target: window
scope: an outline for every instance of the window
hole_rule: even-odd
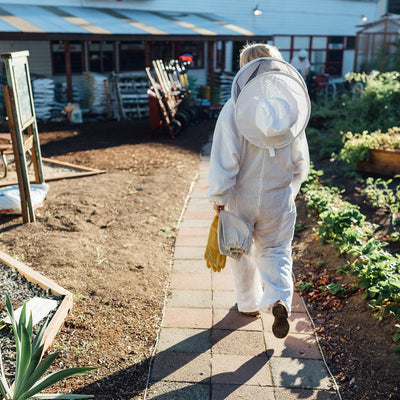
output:
[[[156,60],[160,59],[165,60],[169,60],[173,58],[172,51],[172,43],[167,41],[161,41],[157,42],[152,42],[151,45],[151,60]]]
[[[65,56],[64,41],[60,41],[56,42],[52,42],[52,50],[53,74],[62,74],[66,72],[65,63]],[[82,43],[79,41],[70,41],[70,47],[71,69],[72,73],[80,73],[83,71],[82,50]]]
[[[295,37],[294,38],[294,48],[297,49],[304,49],[308,50],[309,46],[310,39],[309,36],[297,36]]]
[[[280,49],[290,49],[291,47],[291,36],[275,36],[274,39],[274,45]]]
[[[88,45],[89,71],[103,73],[112,71],[114,68],[114,51],[112,42],[98,41],[100,42],[89,42]]]
[[[326,49],[327,45],[327,37],[323,36],[324,37],[318,36],[314,36],[312,42],[312,48],[315,49]]]
[[[204,68],[204,42],[200,41],[184,41],[182,42],[176,42],[175,49],[175,59],[178,59],[182,55],[187,53],[193,55],[193,61],[190,68]]]
[[[330,36],[329,39],[329,49],[334,49],[338,50],[339,49],[343,49],[343,45],[344,37],[342,36]]]
[[[311,58],[310,61],[312,65],[312,70],[319,74],[320,74],[324,73],[325,69],[326,55],[326,51],[324,50],[313,50],[311,54]]]
[[[141,42],[122,42],[120,45],[120,70],[124,71],[145,70],[145,47],[144,43],[140,41]]]
[[[282,56],[285,61],[289,62],[291,61],[290,58],[290,50],[284,50],[280,51],[280,52]]]
[[[347,37],[346,40],[346,49],[355,49],[356,45],[356,37]]]
[[[400,1],[398,0],[388,0],[388,13],[399,14],[400,14]]]

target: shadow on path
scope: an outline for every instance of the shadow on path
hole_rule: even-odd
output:
[[[243,328],[254,321],[255,317],[244,316],[236,310],[230,309],[223,319],[206,331],[202,331],[156,354],[153,360],[152,371],[152,376],[149,387],[150,394],[153,385],[162,380],[166,387],[170,386],[170,390],[166,393],[155,394],[151,399],[164,400],[205,400],[210,398],[210,363],[212,356],[207,352],[219,341],[227,337],[237,329]],[[82,388],[75,393],[94,394],[96,399],[130,400],[139,395],[143,396],[146,385],[148,366],[151,359],[147,358],[140,363],[136,364],[129,368],[117,372]],[[212,383],[224,385],[224,392],[217,399],[224,399],[245,384],[264,368],[273,355],[273,351],[269,350],[267,355],[266,350],[253,356],[233,371],[218,373],[212,376]],[[300,373],[295,375],[284,372],[281,373],[281,379],[289,383],[289,387],[307,387],[310,379],[305,372],[307,368],[307,360],[298,359]],[[208,363],[207,374],[202,375],[194,368],[189,368],[188,377],[183,379],[181,374],[176,381],[173,376],[182,368],[193,362],[202,362],[203,366]],[[309,391],[301,391],[301,398],[306,399],[316,395]],[[332,399],[335,397],[326,397],[327,393],[320,393],[313,399],[320,400]],[[183,352],[184,349],[198,349],[199,343],[202,352]],[[222,334],[213,336],[213,343],[210,335],[212,330],[218,330]],[[203,345],[206,335],[208,339],[207,345]],[[233,326],[227,330],[227,323]],[[208,355],[206,362],[204,359],[204,354]],[[318,375],[313,380],[319,380]],[[141,379],[137,378],[141,375]]]

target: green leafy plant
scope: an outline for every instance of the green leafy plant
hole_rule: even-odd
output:
[[[385,180],[380,178],[375,179],[369,176],[366,181],[366,186],[363,191],[363,192],[367,197],[369,203],[374,207],[380,208],[384,208],[390,215],[390,228],[397,224],[396,214],[400,211],[400,184],[394,187],[390,187],[394,179]]]
[[[398,105],[400,102],[400,73],[394,68],[392,72],[385,72],[373,71],[369,74],[363,73],[350,73],[345,76],[345,86],[347,89],[334,100],[323,106],[313,104],[312,117],[311,122],[316,121],[317,127],[324,131],[330,131],[338,133],[350,131],[353,132],[374,131],[380,129],[384,131],[392,127],[397,125],[400,118],[400,109]],[[359,84],[361,82],[364,88],[358,92],[352,89],[355,84]]]
[[[324,292],[330,292],[332,295],[340,297],[344,297],[346,295],[346,291],[344,287],[340,284],[338,283],[332,282],[327,285],[323,285],[318,288]]]
[[[340,252],[352,255],[352,261],[345,266],[339,268],[339,272],[355,275],[358,279],[358,287],[365,289],[364,297],[369,299],[369,304],[377,318],[381,319],[387,314],[394,314],[400,321],[400,255],[394,255],[384,249],[387,243],[376,239],[374,235],[376,226],[366,221],[366,217],[360,212],[359,207],[342,200],[340,192],[337,188],[326,186],[316,179],[316,173],[312,172],[314,179],[305,184],[302,188],[309,211],[320,219],[318,233],[319,238],[334,245]],[[337,284],[329,284],[319,289],[329,291],[333,294],[340,296],[345,294]],[[400,360],[400,345],[396,350]],[[396,334],[396,341],[398,341],[398,334]]]
[[[296,286],[299,291],[304,292],[302,291],[307,291],[311,290],[313,286],[313,282],[309,282],[301,281],[299,282],[298,282]]]
[[[15,340],[16,348],[16,356],[15,377],[12,386],[8,381],[5,374],[0,351],[0,400],[17,400],[40,399],[79,399],[92,398],[95,396],[89,395],[59,394],[41,394],[41,392],[61,380],[74,375],[86,374],[95,368],[89,367],[83,367],[69,368],[55,372],[43,377],[44,373],[49,369],[59,353],[50,354],[42,360],[44,344],[41,344],[48,321],[42,325],[37,335],[33,338],[33,329],[32,314],[27,321],[26,314],[26,303],[23,305],[19,320],[16,320],[12,306],[9,297],[6,295],[6,306],[8,315],[11,321],[11,325]]]

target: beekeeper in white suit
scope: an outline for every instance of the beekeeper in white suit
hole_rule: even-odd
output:
[[[214,133],[210,162],[208,197],[213,200],[216,213],[225,208],[249,223],[253,231],[253,242],[249,255],[243,255],[239,261],[229,260],[233,275],[238,308],[243,313],[254,315],[271,308],[275,318],[272,328],[274,336],[284,338],[289,330],[288,318],[290,314],[293,291],[291,247],[296,215],[295,197],[309,172],[309,156],[305,130],[310,114],[310,102],[304,81],[297,70],[283,60],[279,52],[274,46],[259,43],[244,46],[240,56],[240,68],[232,85],[231,99],[225,104],[219,116]]]

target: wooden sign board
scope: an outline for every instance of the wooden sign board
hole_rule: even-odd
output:
[[[3,91],[9,126],[11,136],[16,167],[21,201],[22,216],[24,222],[35,222],[35,216],[31,197],[26,156],[26,152],[32,149],[32,161],[34,166],[36,183],[44,183],[40,145],[38,134],[28,63],[29,51],[19,51],[21,52],[3,53],[1,54],[5,67],[7,78],[7,86],[3,86]],[[23,136],[25,130],[29,138],[25,141]]]

